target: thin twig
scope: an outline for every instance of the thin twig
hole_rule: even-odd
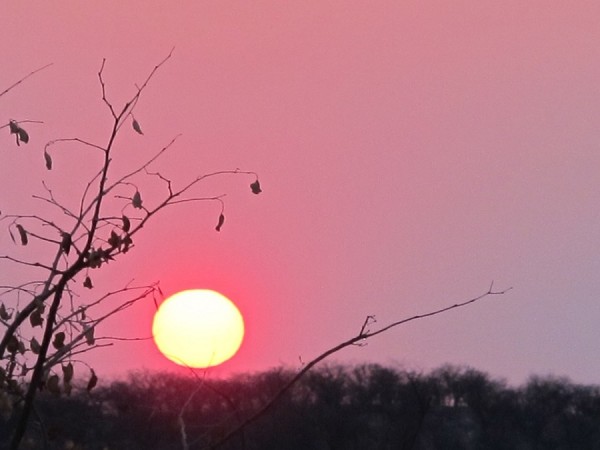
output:
[[[53,63],[49,63],[31,72],[27,75],[20,79],[12,85],[5,89],[4,91],[0,92],[0,97],[1,97],[20,84],[35,74],[53,65]]]

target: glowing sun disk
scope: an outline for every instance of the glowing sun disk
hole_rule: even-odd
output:
[[[180,291],[170,297],[161,304],[154,317],[152,332],[156,345],[163,355],[177,364],[197,368],[202,368],[218,365],[231,358],[238,350],[242,342],[244,333],[244,323],[240,312],[232,302],[220,293],[211,290],[199,289]]]

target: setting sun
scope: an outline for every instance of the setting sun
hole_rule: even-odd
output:
[[[181,365],[196,368],[203,368],[218,365],[231,358],[238,350],[242,342],[244,331],[244,322],[241,314],[235,305],[223,295],[215,291],[202,289],[182,291],[171,296],[161,304],[154,317],[152,332],[156,344],[161,353],[170,360]]]

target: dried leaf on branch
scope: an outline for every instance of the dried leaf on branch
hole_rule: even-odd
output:
[[[87,275],[83,283],[83,286],[88,289],[92,289],[93,287],[92,281],[90,277],[88,276]]]
[[[54,338],[52,342],[53,347],[58,350],[65,346],[65,333],[63,332],[59,332],[54,335]]]
[[[98,377],[96,375],[94,370],[92,368],[91,370],[91,376],[89,380],[86,388],[89,393],[95,386],[96,386],[98,381]]]
[[[131,224],[130,220],[127,216],[123,215],[122,218],[122,230],[126,233],[130,232]]]
[[[16,121],[11,120],[9,123],[9,130],[11,134],[15,134],[16,138],[16,142],[19,147],[21,141],[25,143],[29,143],[29,136],[27,132],[21,127],[19,125]]]
[[[30,323],[32,327],[41,326],[42,326],[43,322],[43,318],[42,315],[44,311],[43,305],[34,310],[30,315],[29,317]]]
[[[133,128],[138,134],[143,135],[143,133],[139,124],[137,120],[133,118],[132,125]]]
[[[28,244],[28,239],[27,232],[23,226],[19,224],[16,224],[16,227],[19,233],[21,244],[24,246]]]
[[[41,348],[40,344],[35,337],[33,337],[30,342],[30,348],[33,353],[37,355],[40,352]]]
[[[45,385],[47,390],[51,393],[55,395],[60,395],[61,392],[59,384],[59,379],[58,375],[50,375],[46,381]]]
[[[4,320],[8,320],[11,319],[12,315],[13,314],[8,313],[4,304],[0,304],[0,319]]]
[[[216,224],[215,230],[219,232],[224,223],[225,219],[225,218],[224,214],[220,214],[217,225]]]
[[[95,341],[94,334],[94,327],[89,327],[85,326],[84,336],[86,340],[86,343],[90,346],[94,345]]]
[[[142,207],[142,200],[140,192],[136,190],[136,191],[132,199],[132,203],[133,207],[137,209],[141,209]]]
[[[48,170],[52,170],[53,164],[52,158],[51,158],[50,154],[46,151],[44,151],[44,155],[46,167]]]
[[[260,194],[262,191],[259,180],[257,179],[256,181],[250,184],[251,189],[254,194]]]
[[[68,255],[70,251],[72,243],[72,238],[71,234],[64,232],[62,234],[61,249],[64,253]]]
[[[74,373],[74,369],[72,363],[70,362],[65,365],[62,365],[63,377],[63,382],[68,384],[69,383],[70,383],[73,378]]]

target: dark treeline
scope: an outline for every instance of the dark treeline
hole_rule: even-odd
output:
[[[425,374],[373,365],[352,367],[325,366],[307,375],[267,412],[248,425],[220,448],[227,449],[347,450],[358,449],[499,449],[553,449],[600,449],[600,387],[574,384],[565,379],[533,377],[523,386],[513,387],[473,369],[447,366]],[[74,449],[184,449],[183,434],[190,449],[203,448],[220,440],[268,402],[294,373],[287,370],[279,369],[251,375],[240,375],[227,380],[197,379],[166,374],[138,373],[123,381],[92,391],[56,397],[42,392],[25,448]],[[0,418],[0,442],[10,434],[11,425]]]

